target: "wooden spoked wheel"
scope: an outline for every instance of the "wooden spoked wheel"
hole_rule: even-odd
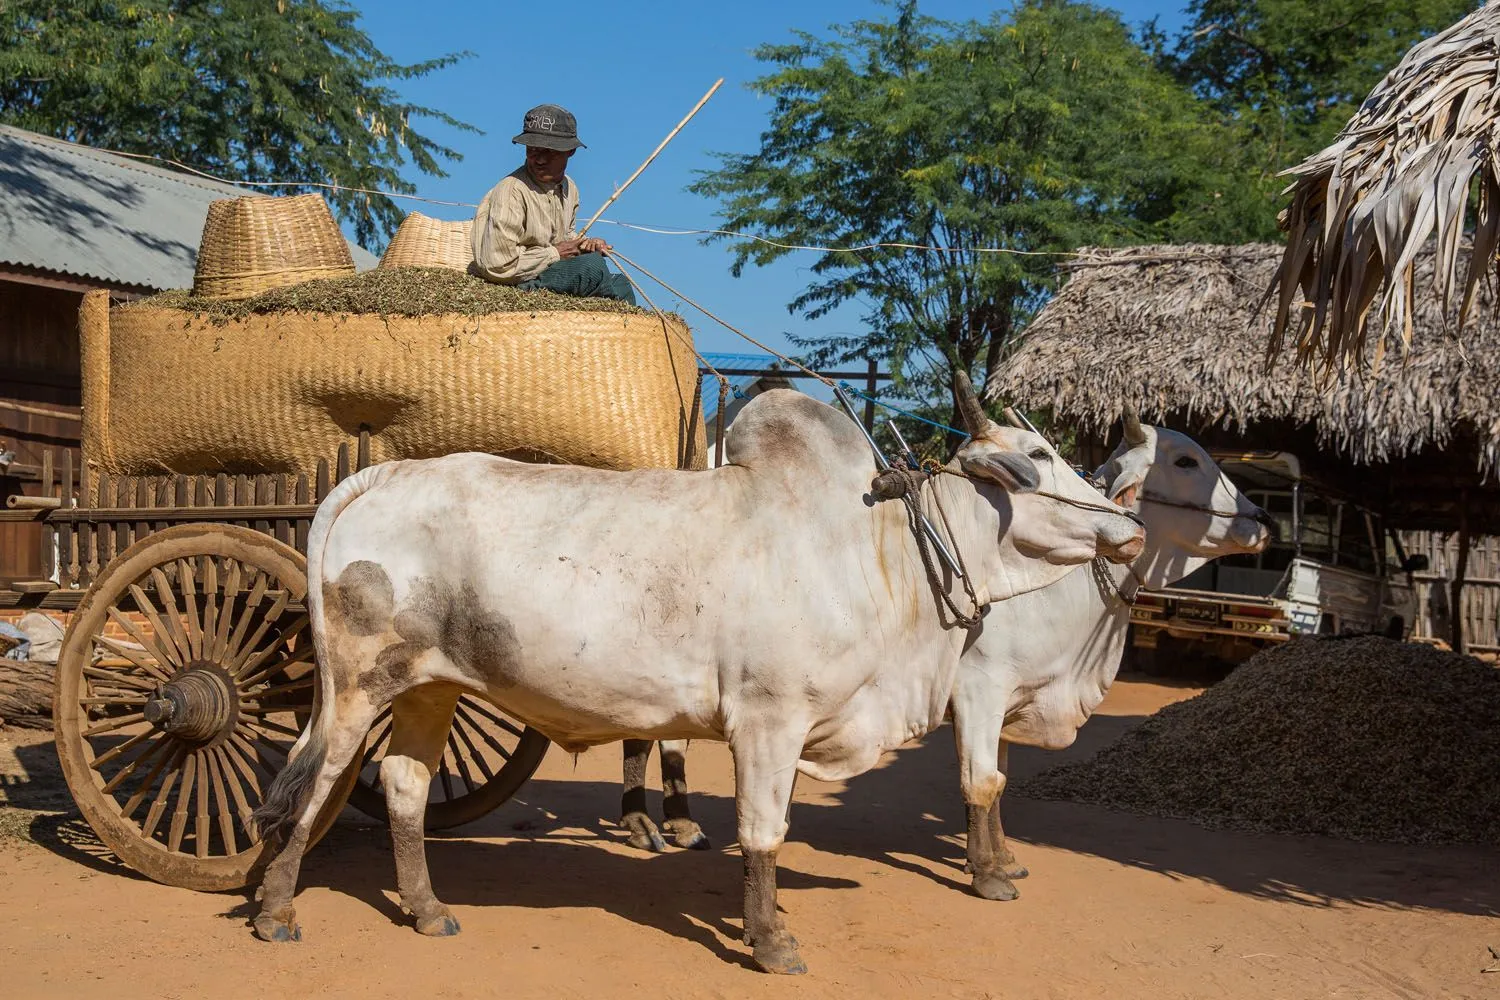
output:
[[[479,819],[512,797],[539,767],[551,742],[540,732],[511,720],[489,702],[468,694],[460,696],[440,765],[431,783],[425,825],[428,830],[448,829]],[[391,738],[392,721],[389,707],[376,718],[349,802],[361,811],[383,821],[387,818],[383,789],[380,784],[379,763]]]
[[[201,890],[235,890],[256,879],[272,853],[252,832],[248,821],[298,736],[297,716],[311,706],[315,676],[307,629],[305,559],[295,550],[251,529],[221,524],[187,524],[168,528],[136,542],[112,561],[87,592],[64,637],[57,668],[54,719],[58,755],[72,795],[96,835],[130,867],[161,883]],[[352,766],[320,817],[314,840],[331,826],[355,776]]]

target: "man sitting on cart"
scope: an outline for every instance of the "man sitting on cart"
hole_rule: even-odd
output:
[[[566,163],[582,144],[578,139],[574,115],[557,105],[543,104],[525,113],[522,132],[511,141],[526,148],[525,162],[488,192],[476,213],[473,232],[474,273],[492,282],[528,289],[543,288],[570,295],[619,299],[635,304],[635,296],[627,278],[608,269],[604,256],[610,247],[603,239],[579,237],[576,230],[579,199],[576,185],[565,176]]]

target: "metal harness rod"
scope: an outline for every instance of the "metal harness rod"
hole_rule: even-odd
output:
[[[865,438],[873,451],[879,471],[891,468],[891,464],[886,458],[878,445],[861,421],[852,401],[841,386],[834,385],[833,389],[838,400]],[[956,577],[962,579],[965,575],[957,560],[947,548],[935,528],[924,514],[917,513],[924,532],[930,540],[945,564]]]

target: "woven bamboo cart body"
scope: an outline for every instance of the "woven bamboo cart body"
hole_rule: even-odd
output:
[[[66,463],[45,486],[57,502],[38,506],[16,498],[5,519],[41,519],[54,582],[34,603],[73,612],[58,662],[54,716],[59,756],[74,799],[99,837],[128,864],[159,882],[206,890],[238,888],[256,879],[271,853],[247,823],[314,707],[315,669],[306,610],[305,549],[316,506],[345,476],[377,461],[476,450],[615,468],[702,468],[704,454],[696,360],[688,336],[653,317],[563,313],[576,332],[570,341],[561,323],[535,328],[531,344],[514,318],[450,323],[446,318],[387,324],[367,315],[297,327],[265,318],[231,327],[157,309],[109,310],[103,295],[89,295],[83,307],[84,468]],[[435,829],[474,820],[510,797],[539,765],[549,741],[468,693],[460,701],[429,800],[428,824]],[[383,814],[377,761],[392,732],[387,710],[317,826],[326,831],[347,795],[366,812]],[[582,419],[573,414],[580,397],[593,409]]]

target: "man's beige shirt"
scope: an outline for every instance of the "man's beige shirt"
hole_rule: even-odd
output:
[[[472,239],[476,274],[488,280],[503,284],[517,284],[534,278],[561,257],[553,244],[575,238],[579,200],[576,185],[566,176],[557,184],[546,186],[537,183],[524,165],[502,179],[484,198],[475,216]]]

